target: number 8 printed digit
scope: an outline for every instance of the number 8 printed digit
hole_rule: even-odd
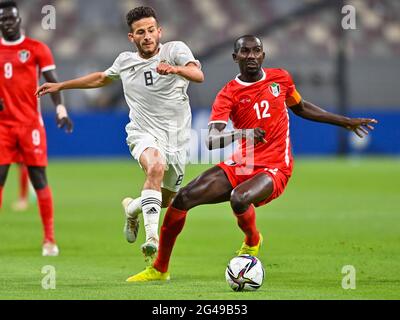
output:
[[[41,141],[40,140],[40,134],[39,130],[36,129],[32,131],[32,141],[34,146],[39,146]]]

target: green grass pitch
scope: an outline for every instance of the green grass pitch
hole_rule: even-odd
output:
[[[396,299],[400,297],[400,160],[375,158],[348,160],[328,159],[301,159],[296,162],[294,174],[284,194],[269,205],[257,209],[257,224],[265,239],[260,256],[266,270],[265,283],[258,292],[236,293],[227,286],[224,275],[225,267],[241,244],[243,237],[227,203],[196,208],[189,213],[186,225],[176,244],[170,267],[171,281],[167,283],[152,283],[130,284],[125,282],[127,277],[143,269],[145,264],[139,250],[144,234],[142,224],[138,242],[131,246],[125,241],[122,231],[124,221],[120,201],[125,195],[138,196],[145,177],[133,160],[97,161],[51,161],[48,172],[54,195],[56,212],[56,234],[61,252],[58,258],[41,258],[41,225],[35,204],[24,214],[10,211],[10,202],[16,198],[16,170],[12,170],[6,185],[3,208],[0,214],[0,299]],[[41,288],[42,266],[53,265],[56,271],[56,290],[45,290]],[[341,285],[344,276],[341,272],[344,265],[353,265],[356,270],[356,290],[344,290]],[[187,168],[186,183],[209,167],[202,165],[192,165]]]

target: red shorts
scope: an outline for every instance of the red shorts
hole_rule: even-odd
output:
[[[10,126],[0,125],[0,165],[6,165],[17,162],[21,162],[28,166],[33,166],[46,167],[48,163],[47,156],[47,145],[45,128],[39,123],[33,126]]]
[[[221,169],[223,169],[229,180],[233,188],[235,188],[242,183],[252,178],[258,174],[262,173],[266,174],[271,177],[274,185],[272,193],[270,197],[264,200],[259,203],[255,204],[256,207],[262,206],[266,204],[279,197],[283,193],[288,182],[290,177],[285,174],[277,169],[272,169],[264,167],[260,167],[256,166],[254,168],[250,169],[243,165],[238,164],[234,163],[232,165],[228,163],[223,162],[218,165]]]

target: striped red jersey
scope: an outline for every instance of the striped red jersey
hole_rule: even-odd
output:
[[[230,119],[236,129],[253,129],[259,127],[266,131],[265,137],[266,143],[257,143],[255,147],[252,143],[246,143],[246,139],[242,139],[239,149],[232,155],[231,162],[264,167],[273,170],[279,170],[290,177],[293,167],[293,161],[289,131],[289,117],[287,108],[298,104],[301,100],[301,96],[297,91],[290,75],[285,69],[270,69],[264,68],[262,79],[256,82],[250,83],[243,82],[237,77],[226,85],[218,94],[213,105],[209,124],[216,123],[223,123],[227,124]]]
[[[24,36],[22,36],[18,41],[10,42],[1,39],[0,44],[0,97],[3,101],[4,107],[0,114],[0,123],[6,125],[31,125],[41,120],[39,100],[34,94],[38,86],[41,73],[55,69],[54,59],[50,50],[44,43]]]

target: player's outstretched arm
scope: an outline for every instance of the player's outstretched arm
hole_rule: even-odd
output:
[[[165,63],[160,63],[157,68],[157,72],[162,75],[176,74],[181,76],[185,78],[190,81],[201,83],[204,81],[204,75],[198,65],[192,62],[191,62],[184,66],[173,66],[169,64]]]
[[[64,98],[61,92],[55,92],[51,93],[51,97],[54,104],[56,108],[56,120],[58,128],[63,129],[68,133],[72,133],[73,129],[73,121],[69,118],[67,110],[64,104]],[[56,72],[53,70],[49,70],[51,71],[44,72],[43,75],[47,82],[52,83],[57,83],[58,81]]]
[[[266,142],[264,138],[266,132],[260,128],[250,129],[251,133],[247,130],[236,130],[228,132],[224,131],[226,124],[224,123],[214,123],[209,126],[209,132],[206,141],[207,149],[211,150],[223,148],[231,144],[235,141],[244,138],[249,138],[254,139],[255,143],[263,142],[264,143]]]
[[[374,130],[373,124],[379,123],[376,119],[360,118],[351,118],[336,114],[328,112],[317,106],[309,102],[302,100],[299,104],[291,107],[290,108],[295,114],[301,117],[312,121],[326,123],[342,127],[354,132],[356,134],[361,138],[368,134],[370,130]]]
[[[58,83],[46,83],[38,88],[35,94],[40,97],[47,94],[56,92],[64,90],[75,89],[86,89],[99,88],[107,85],[112,83],[112,79],[106,76],[105,72],[96,72],[83,77]]]

